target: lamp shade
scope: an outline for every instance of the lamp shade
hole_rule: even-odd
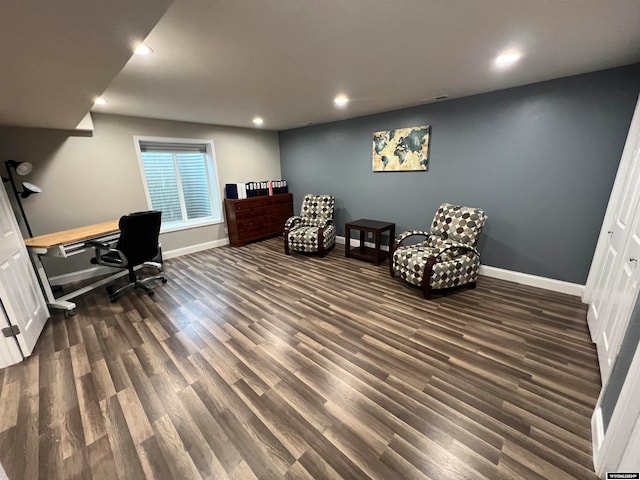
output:
[[[33,184],[27,182],[23,182],[22,185],[23,186],[23,190],[20,194],[21,198],[26,198],[33,194],[39,193],[43,192],[41,188]]]
[[[20,162],[13,160],[7,160],[5,163],[8,168],[14,168],[17,174],[21,176],[27,175],[31,172],[33,167],[30,162]]]
[[[27,175],[31,172],[33,167],[31,163],[29,162],[20,162],[16,168],[16,173],[21,176],[23,176]]]

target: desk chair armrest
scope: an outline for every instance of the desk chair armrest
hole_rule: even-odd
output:
[[[111,248],[108,244],[94,240],[90,240],[84,243],[86,246],[91,247],[95,249],[95,256],[91,263],[93,263],[108,266],[116,266],[126,268],[128,265],[128,260],[120,250],[115,249]],[[107,259],[103,259],[102,257],[104,250],[108,254],[116,255],[121,261],[116,263],[111,262]]]
[[[89,240],[85,242],[85,246],[87,246],[93,248],[104,250],[108,250],[111,248],[107,243],[96,241],[98,240]]]

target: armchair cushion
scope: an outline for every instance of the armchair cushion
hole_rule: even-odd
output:
[[[317,252],[319,244],[319,228],[312,226],[302,226],[291,230],[288,234],[288,240],[290,249],[305,252]],[[324,248],[327,249],[335,244],[336,233],[336,229],[334,225],[331,225],[324,229],[322,243]]]
[[[392,262],[395,274],[407,282],[422,287],[427,263],[431,258],[435,258],[430,283],[432,289],[447,288],[473,282],[477,279],[480,262],[474,248],[460,255],[456,249],[452,250],[428,247],[423,244],[419,244],[398,248],[393,254]]]
[[[302,222],[306,226],[308,226],[320,228],[325,228],[330,225],[335,225],[335,223],[333,219],[327,218],[318,218],[314,219],[306,219]]]
[[[450,239],[474,246],[477,242],[478,236],[486,221],[486,217],[483,211],[479,209],[443,203],[438,210],[435,216],[430,230],[431,234],[439,236],[445,239]]]
[[[330,219],[333,217],[335,200],[333,196],[327,195],[306,195],[303,201],[301,215],[305,220],[326,219]]]

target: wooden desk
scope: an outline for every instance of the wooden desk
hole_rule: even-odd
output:
[[[49,308],[62,309],[67,316],[74,315],[76,307],[75,303],[68,301],[81,294],[106,284],[128,272],[122,271],[57,298],[53,294],[49,279],[40,258],[42,256],[49,256],[65,258],[88,250],[84,242],[91,240],[96,240],[106,243],[113,243],[118,239],[119,235],[118,219],[107,222],[43,235],[24,240],[29,252]]]
[[[384,259],[388,257],[388,251],[382,251],[381,246],[381,236],[383,232],[389,231],[389,247],[393,241],[395,234],[395,224],[391,223],[365,219],[360,219],[345,224],[345,257],[349,258],[352,257],[367,261],[373,261],[376,266],[380,264]],[[360,230],[360,243],[359,247],[351,248],[350,243],[350,239],[351,229]],[[374,233],[374,248],[365,245],[365,233]]]
[[[43,255],[67,257],[74,252],[76,246],[84,248],[84,242],[88,240],[100,238],[110,234],[117,238],[119,230],[118,224],[119,220],[112,220],[107,222],[43,235],[26,239],[25,244],[29,249],[36,250],[38,254]]]

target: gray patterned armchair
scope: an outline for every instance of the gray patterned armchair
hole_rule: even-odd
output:
[[[485,213],[479,209],[443,203],[438,209],[429,232],[423,231],[408,231],[401,234],[395,239],[390,252],[390,273],[393,278],[397,276],[414,285],[422,287],[424,298],[429,299],[432,290],[468,285],[474,289],[480,266],[480,256],[475,247],[480,233],[487,220]],[[422,242],[403,246],[404,241],[413,235],[426,237]]]
[[[334,196],[324,195],[306,195],[303,200],[301,214],[290,218],[286,221],[284,229],[284,253],[289,254],[291,250],[303,252],[317,252],[320,256],[324,256],[335,245],[336,229],[333,217],[335,202]]]

